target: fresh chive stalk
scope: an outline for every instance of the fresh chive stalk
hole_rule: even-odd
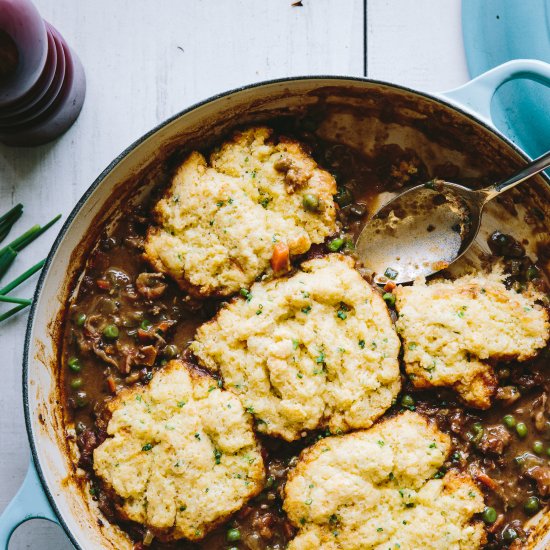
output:
[[[58,221],[61,216],[60,214],[43,226],[35,225],[0,250],[0,279],[5,274],[15,259],[18,253],[42,234]],[[0,289],[0,302],[5,302],[18,304],[17,306],[0,315],[0,322],[7,319],[31,304],[31,300],[5,296],[12,290],[22,283],[43,267],[45,260],[42,261],[33,266],[7,285]],[[0,241],[4,239],[17,219],[21,216],[23,206],[18,204],[8,212],[0,217]]]
[[[9,211],[0,217],[0,242],[4,240],[17,220],[21,217],[23,208],[22,204],[18,204]]]
[[[28,306],[26,305],[19,305],[9,310],[5,313],[0,315],[0,322],[1,322],[7,319]]]
[[[32,301],[28,299],[12,297],[10,296],[0,295],[0,302],[12,303],[16,304],[25,305],[29,305],[33,302]]]
[[[15,248],[18,252],[20,251],[49,229],[53,225],[61,218],[61,213],[41,228],[39,225],[37,232],[36,230],[32,235],[27,236],[27,238],[20,242]]]
[[[13,281],[4,287],[0,289],[0,296],[6,295],[29,278],[35,273],[41,269],[44,265],[46,260],[44,259],[33,266],[19,276]]]
[[[10,248],[17,252],[21,251],[24,248],[42,234],[54,224],[58,221],[61,216],[60,214],[42,227],[38,224],[33,226],[23,234],[10,243],[5,247],[0,250],[0,258]]]
[[[7,247],[0,255],[0,280],[9,268],[15,259],[18,253],[11,247]]]
[[[7,220],[13,216],[15,216],[19,211],[19,213],[23,212],[23,205],[20,203],[15,205],[12,209],[7,212],[2,216],[0,216],[0,223],[2,223],[6,220]]]

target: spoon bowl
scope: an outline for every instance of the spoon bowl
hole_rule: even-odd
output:
[[[363,228],[356,243],[357,254],[364,267],[371,272],[374,282],[384,284],[391,280],[397,283],[408,283],[419,277],[425,277],[444,269],[463,255],[471,245],[480,229],[483,209],[488,201],[550,166],[550,151],[502,182],[480,190],[473,190],[458,184],[437,179],[405,190],[385,204]]]

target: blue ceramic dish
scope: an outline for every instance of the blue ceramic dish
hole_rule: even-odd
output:
[[[465,49],[470,76],[474,77],[496,66],[513,59],[538,59],[550,63],[550,0],[531,0],[527,1],[507,0],[462,0],[462,23]],[[510,138],[532,157],[536,157],[547,151],[550,143],[550,88],[528,80],[518,80],[507,84],[496,93],[492,108],[494,121],[497,128]]]
[[[520,60],[501,65],[455,90],[442,94],[427,94],[391,84],[355,77],[317,76],[297,77],[250,85],[213,97],[176,115],[139,139],[111,163],[86,192],[67,219],[50,252],[39,280],[28,321],[23,362],[23,396],[26,424],[32,455],[30,468],[22,487],[0,518],[0,549],[6,548],[14,529],[29,518],[45,518],[60,524],[77,549],[108,548],[119,550],[131,549],[133,545],[123,532],[97,519],[99,513],[76,479],[72,462],[66,458],[68,448],[62,409],[59,405],[58,364],[57,346],[59,330],[54,322],[63,310],[70,294],[70,282],[77,274],[88,250],[87,238],[119,211],[131,191],[136,192],[151,184],[151,172],[162,151],[181,146],[198,135],[219,130],[275,112],[288,114],[308,103],[314,104],[319,90],[330,91],[331,100],[339,99],[344,104],[373,104],[380,101],[390,108],[398,109],[415,124],[422,123],[429,130],[436,119],[441,126],[455,130],[448,148],[449,154],[457,154],[464,145],[494,152],[497,162],[513,160],[514,164],[526,161],[528,156],[495,128],[491,118],[491,101],[496,90],[506,82],[527,77],[550,86],[550,65],[538,61]],[[550,218],[550,190],[545,179],[538,177],[528,189]],[[543,530],[530,548],[550,548],[550,533]],[[498,221],[507,213],[500,209]],[[365,132],[372,132],[372,126],[366,125]],[[527,232],[527,224],[523,223],[521,231]]]

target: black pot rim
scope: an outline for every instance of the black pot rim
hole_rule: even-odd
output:
[[[79,544],[63,518],[56,503],[55,498],[48,486],[38,457],[37,446],[34,435],[29,400],[28,376],[29,372],[29,355],[31,344],[31,337],[37,305],[45,279],[51,266],[55,254],[66,235],[73,220],[93,193],[116,166],[151,136],[175,120],[207,104],[231,95],[245,91],[286,82],[323,80],[359,82],[384,86],[413,94],[428,100],[435,101],[458,112],[475,123],[480,125],[503,141],[518,154],[528,161],[530,157],[514,143],[498,130],[464,109],[437,95],[423,92],[404,86],[384,81],[355,76],[335,75],[309,75],[272,79],[245,85],[213,95],[206,99],[195,103],[173,115],[162,122],[136,140],[116,157],[99,175],[78,201],[61,228],[49,252],[37,282],[27,322],[24,346],[22,375],[23,391],[23,401],[26,429],[31,450],[31,457],[44,492],[60,524],[73,545],[78,550],[85,550]]]

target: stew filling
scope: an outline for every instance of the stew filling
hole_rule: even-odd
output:
[[[111,501],[94,477],[92,461],[93,451],[106,437],[105,404],[124,387],[148,383],[157,369],[173,358],[194,359],[186,350],[198,325],[212,317],[220,306],[217,300],[199,301],[184,295],[174,283],[159,274],[153,273],[141,257],[144,235],[150,220],[150,204],[143,204],[123,218],[111,232],[102,236],[90,256],[76,296],[68,311],[63,352],[63,377],[69,421],[74,422],[80,455],[79,465],[87,472],[91,494],[107,517],[116,521]],[[487,506],[482,515],[488,534],[488,548],[514,547],[527,537],[524,522],[550,503],[550,389],[548,379],[549,350],[544,350],[534,361],[520,364],[501,364],[497,370],[499,386],[493,408],[482,412],[464,408],[452,393],[445,391],[416,391],[403,376],[404,390],[388,414],[394,414],[404,409],[415,410],[434,419],[442,430],[451,435],[454,449],[444,469],[467,471],[484,491]],[[432,177],[455,178],[457,169],[451,165],[442,165],[437,174],[429,174],[421,159],[412,151],[386,145],[374,158],[369,158],[346,146],[321,141],[310,133],[307,119],[295,132],[300,140],[310,143],[317,161],[336,175],[339,186],[336,197],[342,231],[308,253],[309,257],[330,252],[353,254],[353,243],[366,218],[372,197],[385,190],[397,190],[402,186],[426,181]],[[303,448],[330,433],[311,433],[301,441],[290,444],[266,437],[261,437],[268,475],[265,489],[226,524],[212,533],[199,546],[184,541],[168,544],[158,543],[141,525],[121,524],[135,541],[135,548],[193,548],[283,549],[296,532],[281,509],[281,490],[287,474]],[[530,281],[545,290],[543,273],[526,255],[523,245],[506,233],[496,232],[490,238],[491,260],[504,262],[510,285],[519,290]],[[382,292],[389,306],[393,306],[392,294]]]

